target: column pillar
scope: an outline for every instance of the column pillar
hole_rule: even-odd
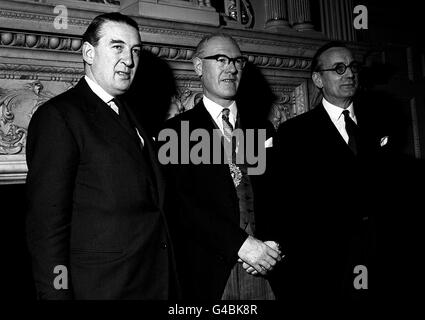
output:
[[[314,27],[312,23],[311,15],[311,11],[310,0],[288,0],[288,5],[289,21],[294,29],[298,31],[314,30]]]
[[[286,29],[289,28],[288,18],[287,11],[287,0],[265,0],[265,11],[266,19],[265,28],[272,31],[278,31],[282,29]]]
[[[320,0],[321,22],[322,27],[322,31],[328,38],[333,40],[348,41],[356,41],[355,31],[353,25],[354,18],[353,11],[354,8],[352,0],[340,0],[336,1],[330,0]]]

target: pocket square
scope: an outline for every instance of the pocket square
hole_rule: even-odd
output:
[[[388,142],[388,136],[385,136],[381,138],[380,141],[380,145],[381,147],[385,146]]]
[[[265,148],[268,148],[273,147],[273,139],[272,137],[268,139],[265,141]]]

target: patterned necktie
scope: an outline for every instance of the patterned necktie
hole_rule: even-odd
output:
[[[234,163],[236,162],[236,140],[231,138],[235,137],[232,134],[232,133],[234,129],[232,124],[230,123],[229,118],[230,109],[228,108],[223,108],[222,112],[222,116],[223,128],[225,140],[225,149],[227,153],[227,154],[231,154],[231,162]]]
[[[349,138],[348,143],[348,145],[355,155],[356,154],[358,153],[358,127],[354,121],[353,121],[349,115],[350,114],[349,110],[345,110],[341,113],[343,113],[345,122],[345,128]]]

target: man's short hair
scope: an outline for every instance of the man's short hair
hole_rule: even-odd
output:
[[[101,14],[94,18],[88,27],[84,34],[82,39],[83,43],[87,41],[89,43],[94,46],[98,45],[101,35],[100,36],[101,27],[107,22],[114,22],[126,24],[138,30],[138,26],[137,22],[128,16],[122,14],[117,12],[111,12],[109,13]]]
[[[207,44],[211,39],[218,38],[223,38],[229,40],[241,51],[239,46],[235,39],[231,36],[229,34],[221,33],[214,33],[204,36],[198,44],[193,55],[193,58],[198,57],[202,54]]]
[[[322,68],[321,62],[320,59],[321,55],[326,51],[332,48],[344,48],[348,49],[346,45],[342,42],[338,41],[331,41],[319,48],[313,57],[311,67],[311,73],[317,72],[318,70]]]

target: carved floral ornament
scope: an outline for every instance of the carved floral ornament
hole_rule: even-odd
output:
[[[22,80],[12,80],[15,82],[8,88],[0,87],[0,155],[11,155],[24,153],[26,141],[28,125],[33,114],[43,103],[73,85],[73,83],[61,82],[50,83],[53,91],[46,89],[42,82],[38,80],[34,81],[27,81],[22,86]]]

